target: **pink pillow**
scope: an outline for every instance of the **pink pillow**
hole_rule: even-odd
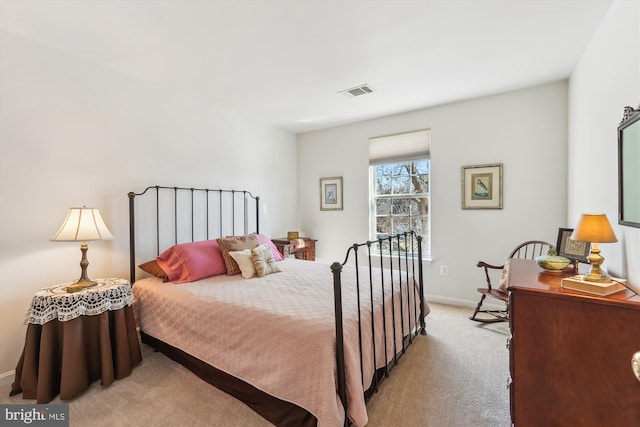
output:
[[[258,234],[257,236],[259,244],[267,244],[270,249],[272,250],[275,261],[280,261],[285,260],[283,256],[278,250],[274,243],[273,243],[269,237],[263,234]]]
[[[208,277],[226,273],[226,268],[220,248],[215,240],[205,240],[207,241],[191,242],[172,246],[157,257],[158,264],[167,274],[169,281],[176,283],[182,283],[194,281]]]

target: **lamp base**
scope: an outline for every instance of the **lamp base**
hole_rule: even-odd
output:
[[[72,285],[66,287],[65,289],[67,293],[71,293],[78,292],[90,287],[96,286],[98,283],[94,281],[87,279],[80,279]]]
[[[599,283],[612,283],[612,280],[610,276],[609,277],[606,273],[592,274],[590,271],[589,274],[583,275],[582,277],[584,281]]]
[[[69,293],[78,292],[84,289],[89,287],[96,286],[98,283],[88,278],[87,272],[87,268],[89,264],[86,254],[88,249],[87,241],[82,241],[81,246],[81,250],[82,256],[80,264],[81,268],[81,277],[74,284],[67,287],[66,290]]]
[[[588,274],[583,276],[583,280],[590,282],[603,283],[612,283],[611,277],[601,268],[605,258],[600,255],[600,250],[596,243],[593,243],[590,254],[588,258],[591,266]]]

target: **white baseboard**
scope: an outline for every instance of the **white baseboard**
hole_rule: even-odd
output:
[[[15,374],[15,370],[0,374],[0,387],[12,384],[14,382]]]
[[[444,304],[448,305],[461,307],[465,307],[473,309],[477,306],[478,301],[472,301],[452,298],[432,295],[428,295],[424,297],[426,301],[429,302]],[[485,300],[485,302],[483,305],[483,309],[503,309],[505,305],[496,305],[489,303]]]

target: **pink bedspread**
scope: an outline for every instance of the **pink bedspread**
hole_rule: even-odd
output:
[[[218,276],[191,283],[176,284],[164,283],[159,279],[149,278],[137,281],[133,288],[137,318],[142,331],[190,354],[282,400],[291,402],[307,410],[317,418],[319,426],[341,426],[344,421],[344,411],[336,391],[335,329],[332,275],[328,264],[288,259],[277,264],[283,271],[260,278],[245,279],[240,276]],[[374,368],[371,347],[371,316],[367,315],[363,323],[364,356],[365,385],[361,384],[357,321],[357,298],[355,288],[355,268],[346,265],[343,270],[343,289],[345,361],[347,365],[348,415],[355,425],[362,426],[369,422],[362,391],[369,387]],[[379,307],[375,318],[376,328],[377,368],[385,366],[382,316]],[[418,290],[407,300],[404,284],[404,334],[409,330],[409,311],[413,324],[418,311],[409,306],[418,301]],[[368,269],[361,272],[361,301],[363,313],[370,313]],[[391,324],[391,305],[389,301],[386,305],[387,317],[387,341],[388,361],[393,359],[393,344]],[[400,322],[400,298],[396,295],[396,322]],[[380,301],[383,293],[374,291],[374,301]],[[402,337],[399,328],[396,337],[399,350]],[[390,302],[391,290],[385,289],[385,296]],[[430,311],[425,301],[425,315]]]

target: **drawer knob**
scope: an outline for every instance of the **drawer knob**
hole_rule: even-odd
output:
[[[635,353],[632,357],[631,363],[632,365],[632,369],[636,377],[640,382],[640,351]]]

